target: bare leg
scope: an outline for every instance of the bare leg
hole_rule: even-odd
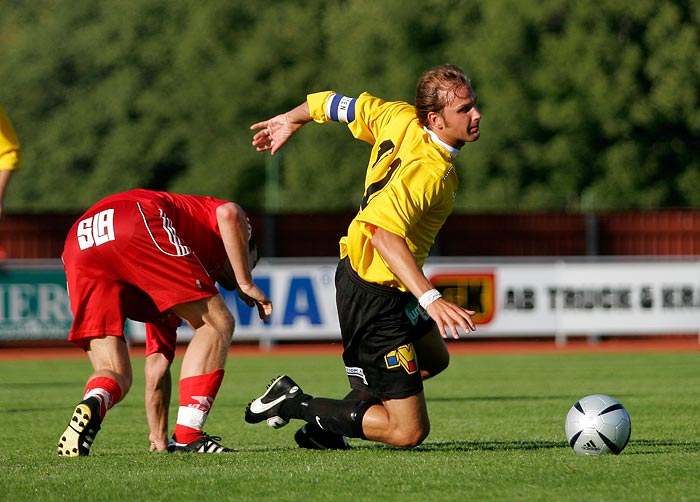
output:
[[[363,433],[367,439],[401,447],[410,447],[419,445],[429,434],[430,426],[424,394],[422,393],[402,399],[385,400],[381,405],[371,406],[364,415],[363,424]]]
[[[105,336],[98,338],[94,338],[90,342],[87,354],[90,360],[94,370],[90,378],[105,377],[115,380],[119,385],[123,393],[122,397],[126,395],[131,386],[133,377],[131,365],[127,346],[124,338],[113,336]]]
[[[180,374],[181,379],[197,375],[205,374],[224,367],[234,331],[235,322],[221,295],[218,294],[207,299],[176,306],[171,309],[179,316],[186,320],[195,331],[184,356]]]

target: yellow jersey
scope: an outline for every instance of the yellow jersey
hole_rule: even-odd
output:
[[[331,90],[307,95],[307,101],[312,118],[319,123],[334,121],[346,122],[353,136],[372,145],[365,181],[365,190],[358,213],[350,223],[347,234],[340,241],[340,257],[347,257],[356,273],[366,281],[407,291],[406,287],[387,265],[371,243],[372,235],[377,227],[403,237],[419,266],[423,265],[439,231],[452,210],[459,182],[452,163],[457,150],[444,145],[421,126],[417,118],[414,106],[404,102],[387,102],[365,92],[356,98],[341,96]]]
[[[12,125],[1,106],[0,107],[0,170],[16,170],[19,166],[21,156],[21,152],[18,140]]]

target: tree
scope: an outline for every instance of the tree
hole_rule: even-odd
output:
[[[123,0],[114,3],[85,0],[35,0],[31,2],[6,1],[0,11],[0,98],[14,123],[25,151],[24,171],[13,178],[8,204],[9,211],[79,211],[106,194],[138,186],[230,198],[251,209],[306,212],[346,210],[358,206],[369,146],[353,140],[343,125],[304,128],[274,161],[250,148],[250,124],[297,105],[307,93],[330,88],[352,96],[365,90],[387,99],[411,100],[419,72],[437,63],[454,62],[470,74],[483,115],[481,140],[464,148],[456,164],[462,185],[455,204],[459,211],[563,210],[582,211],[700,205],[700,0],[601,0],[595,4],[570,0],[287,0],[265,6],[241,0]]]
[[[480,91],[486,98],[483,134],[488,152],[478,151],[484,160],[477,165],[477,178],[464,177],[469,191],[478,189],[481,197],[463,207],[476,210],[480,203],[502,209],[589,210],[697,206],[700,173],[698,104],[700,40],[698,3],[646,0],[627,2],[612,0],[597,2],[595,10],[583,2],[519,2],[517,8],[505,1],[485,4],[476,44],[483,49],[484,59],[476,63]]]

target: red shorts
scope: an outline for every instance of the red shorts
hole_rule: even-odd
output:
[[[86,349],[89,339],[105,335],[123,337],[125,318],[154,324],[147,331],[147,351],[169,353],[174,352],[175,330],[169,309],[173,306],[214,296],[218,291],[213,281],[191,248],[177,236],[177,232],[167,214],[169,208],[162,203],[140,202],[128,200],[118,200],[95,205],[72,227],[66,240],[62,257],[66,272],[71,308],[74,318],[68,341]]]
[[[157,353],[163,354],[169,362],[173,361],[175,355],[176,343],[176,331],[182,322],[180,318],[171,312],[169,318],[157,323],[147,323],[146,328],[145,353],[146,357],[152,354]]]

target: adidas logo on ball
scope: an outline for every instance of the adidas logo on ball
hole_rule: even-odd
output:
[[[598,451],[599,449],[597,445],[591,440],[581,446],[582,451],[583,450],[590,451]]]

